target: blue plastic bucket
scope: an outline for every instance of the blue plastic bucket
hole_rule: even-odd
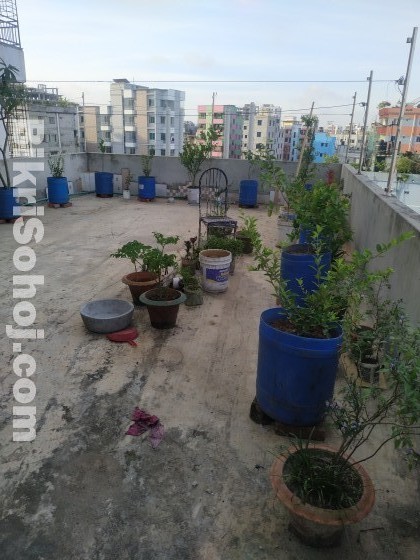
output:
[[[254,180],[241,180],[240,183],[239,201],[239,205],[245,207],[256,207],[257,205],[258,181]]]
[[[61,178],[53,177],[47,177],[48,191],[48,202],[55,204],[65,204],[69,202],[69,195],[68,182],[66,177],[59,177]]]
[[[0,187],[0,219],[5,220],[10,220],[19,216],[21,214],[16,209],[14,213],[14,207],[17,207],[18,205],[14,197],[13,188],[4,188]]]
[[[293,426],[313,426],[319,424],[323,419],[326,408],[326,402],[332,400],[338,366],[339,354],[342,342],[342,328],[337,326],[334,338],[320,339],[302,337],[276,329],[270,324],[278,318],[286,316],[283,308],[272,308],[263,312],[260,319],[256,393],[257,401],[263,412],[276,421]]]
[[[148,177],[144,176],[138,176],[138,198],[141,199],[153,200],[156,196],[155,181],[155,177],[151,176]]]
[[[113,174],[108,172],[95,172],[95,191],[97,196],[103,195],[111,197],[113,196]]]
[[[311,246],[306,244],[295,244],[284,248],[281,254],[280,273],[280,277],[287,282],[287,288],[295,294],[298,305],[303,305],[305,295],[305,291],[310,292],[314,292],[318,286],[316,257]],[[330,267],[331,261],[331,253],[323,253],[321,257],[320,265],[321,269],[321,279],[325,276]],[[298,281],[302,280],[302,288]]]

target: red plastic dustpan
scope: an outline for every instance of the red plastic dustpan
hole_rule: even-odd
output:
[[[125,329],[112,333],[106,335],[109,340],[116,342],[127,342],[133,346],[137,346],[136,342],[133,340],[138,337],[138,333],[137,329],[133,327],[130,327]]]

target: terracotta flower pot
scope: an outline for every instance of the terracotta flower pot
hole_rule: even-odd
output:
[[[270,471],[270,478],[277,497],[289,511],[290,519],[289,529],[305,544],[316,547],[327,547],[339,544],[345,525],[357,523],[369,514],[375,502],[375,493],[372,481],[364,468],[359,464],[354,464],[353,467],[362,479],[363,491],[361,498],[354,506],[336,510],[319,508],[304,502],[293,493],[286,484],[283,477],[283,469],[290,453],[293,453],[294,447],[287,454],[277,457]],[[326,445],[314,444],[309,444],[315,450],[324,450],[330,452],[336,451]],[[350,464],[355,462],[350,458]]]
[[[157,274],[148,272],[136,272],[125,275],[122,279],[122,282],[128,286],[130,290],[132,297],[134,305],[140,305],[141,303],[139,300],[140,295],[149,290],[155,287],[158,283],[158,278]]]

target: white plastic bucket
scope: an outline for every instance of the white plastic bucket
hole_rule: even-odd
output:
[[[216,249],[208,249],[200,252],[199,259],[202,271],[202,286],[205,291],[216,293],[226,291],[228,287],[230,264],[232,260],[232,253],[226,250]]]

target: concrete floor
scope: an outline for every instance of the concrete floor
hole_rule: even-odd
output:
[[[99,199],[92,195],[74,198],[71,209],[45,209],[43,241],[32,245],[38,258],[32,273],[45,275],[45,285],[38,288],[34,302],[37,312],[36,327],[45,329],[45,340],[22,341],[23,351],[33,355],[37,363],[36,381],[37,435],[33,442],[12,442],[13,385],[18,378],[12,371],[12,341],[4,336],[1,342],[4,365],[1,380],[1,488],[0,559],[5,560],[190,560],[305,559],[413,559],[418,557],[419,535],[419,494],[416,473],[409,473],[390,445],[366,465],[378,491],[373,512],[358,525],[348,528],[339,550],[313,550],[302,545],[287,531],[288,516],[276,500],[267,476],[275,452],[286,440],[249,420],[249,409],[255,390],[259,314],[274,303],[270,289],[260,273],[248,272],[251,256],[240,258],[226,294],[206,294],[203,306],[196,308],[181,307],[176,329],[164,332],[151,329],[145,308],[136,309],[133,322],[139,331],[138,347],[109,342],[104,336],[86,332],[78,312],[82,304],[93,299],[115,297],[130,299],[128,288],[121,283],[121,277],[130,270],[131,264],[108,256],[124,242],[136,238],[152,243],[152,231],[180,235],[183,240],[197,233],[197,209],[184,201],[144,203],[115,199]],[[16,274],[11,257],[16,246],[10,223],[1,227],[1,323],[13,324],[12,274]],[[124,436],[135,405],[159,416],[166,427],[166,435],[158,448],[153,450],[146,439]],[[267,217],[264,208],[246,211],[257,217],[266,242],[273,244],[279,236],[276,219]],[[232,207],[229,215],[238,216],[238,208]]]

